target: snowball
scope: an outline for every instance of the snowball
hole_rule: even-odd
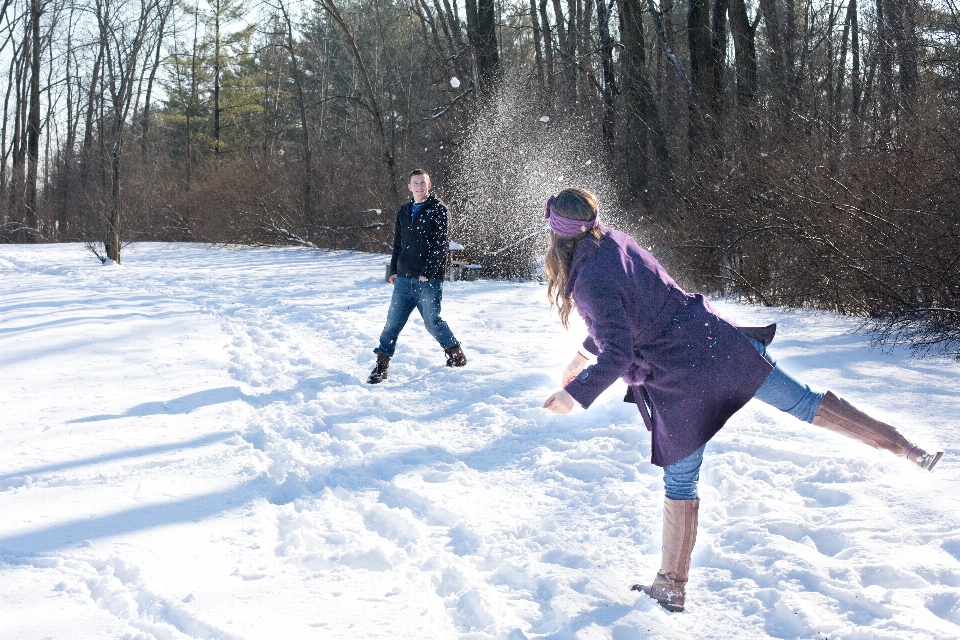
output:
[[[550,118],[550,117],[545,115],[540,118],[540,122],[545,122],[543,123],[549,122]]]
[[[458,78],[456,77],[451,77],[450,82],[451,87],[455,89],[460,87],[460,82]]]
[[[460,251],[465,250],[463,246],[453,241],[452,240],[449,244],[449,250],[454,251]]]

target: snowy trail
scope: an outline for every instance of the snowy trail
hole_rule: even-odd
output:
[[[404,332],[386,384],[364,384],[391,292],[382,281],[382,256],[273,249],[210,250],[197,245],[131,245],[122,267],[101,267],[75,245],[0,247],[0,402],[5,409],[0,426],[0,637],[259,638],[275,637],[558,638],[957,638],[960,630],[960,364],[869,349],[854,321],[835,316],[718,303],[723,312],[747,324],[781,324],[771,351],[787,369],[819,389],[830,388],[924,443],[937,444],[948,451],[933,475],[752,402],[708,446],[701,482],[701,521],[685,614],[671,614],[626,590],[631,582],[650,579],[659,565],[661,471],[649,463],[649,437],[618,384],[586,411],[554,417],[539,408],[582,337],[582,326],[564,333],[536,283],[472,282],[445,285],[443,314],[465,346],[470,364],[451,371],[416,317]]]

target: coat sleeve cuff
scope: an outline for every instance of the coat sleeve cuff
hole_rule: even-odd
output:
[[[587,384],[581,380],[579,375],[564,388],[582,408],[587,409],[593,403],[604,389],[594,389],[592,385]]]
[[[588,336],[577,351],[587,359],[594,360],[599,356],[600,351],[592,337]]]

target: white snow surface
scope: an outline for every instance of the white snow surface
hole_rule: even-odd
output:
[[[780,323],[771,352],[786,369],[821,390],[828,388],[946,454],[933,474],[752,401],[709,443],[700,482],[701,514],[685,613],[670,614],[628,586],[651,580],[659,566],[662,501],[661,470],[649,463],[649,436],[618,382],[588,410],[557,417],[540,408],[585,333],[580,323],[565,332],[550,311],[542,284],[482,281],[445,284],[443,314],[466,349],[468,366],[450,370],[416,314],[403,333],[385,384],[365,384],[392,290],[382,277],[383,256],[298,249],[216,249],[190,244],[131,244],[121,265],[101,266],[80,245],[0,246],[0,638],[670,638],[768,638],[891,639],[960,637],[960,366],[947,359],[910,360],[907,350],[877,351],[848,317],[716,302],[722,313],[744,324]]]

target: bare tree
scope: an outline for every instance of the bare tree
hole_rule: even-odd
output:
[[[111,187],[109,207],[102,217],[104,223],[102,236],[103,256],[120,264],[125,229],[122,208],[121,191],[123,143],[126,123],[132,107],[133,87],[146,57],[143,53],[150,50],[149,39],[159,37],[159,8],[156,0],[140,0],[138,8],[111,0],[95,0],[95,10],[106,71],[104,84],[108,94],[112,119],[112,138],[108,152],[111,169]]]
[[[366,100],[363,104],[375,121],[381,148],[382,158],[390,179],[391,193],[394,202],[399,203],[401,199],[397,181],[397,174],[394,155],[386,129],[381,108],[375,92],[368,70],[352,32],[341,11],[333,0],[319,0],[323,7],[341,30],[355,59],[360,72],[366,96]]]

